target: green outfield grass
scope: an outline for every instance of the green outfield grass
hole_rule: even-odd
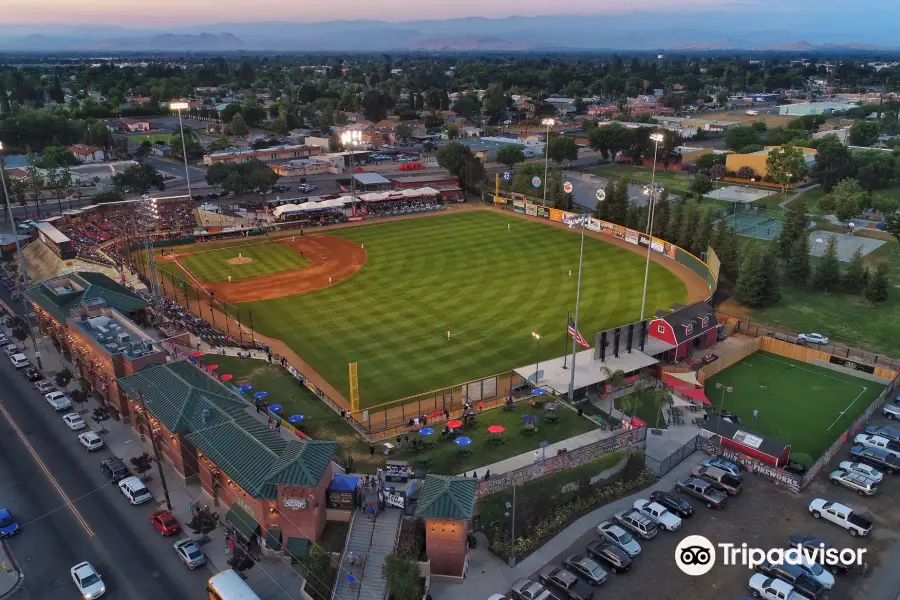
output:
[[[235,281],[258,276],[271,275],[291,270],[302,269],[310,264],[310,260],[283,244],[275,242],[268,244],[262,244],[220,249],[193,253],[179,260],[200,281],[213,283],[227,281],[229,276]],[[227,261],[238,257],[239,253],[245,258],[250,258],[252,262],[244,264],[231,264]]]
[[[129,135],[129,140],[133,143],[140,144],[147,140],[152,144],[159,142],[170,143],[173,134],[161,133],[151,133],[149,134],[141,133]]]
[[[545,358],[563,355],[567,310],[574,312],[580,238],[577,233],[494,213],[472,212],[336,230],[331,233],[365,245],[368,261],[358,273],[328,288],[301,295],[241,305],[252,310],[255,330],[286,342],[323,377],[348,396],[348,362],[359,362],[360,405],[367,407],[534,363],[536,346],[532,331],[542,334],[541,355]],[[579,329],[591,342],[593,332],[639,319],[645,256],[590,237],[586,239]],[[651,263],[647,313],[687,300],[683,282],[664,267]]]
[[[717,409],[722,403],[722,391],[715,388],[717,382],[732,387],[733,391],[724,395],[724,409],[739,413],[745,425],[749,429],[791,445],[793,453],[807,454],[814,462],[838,438],[861,412],[875,399],[885,386],[880,384],[762,351],[758,351],[708,380],[705,385],[706,394]],[[757,422],[752,421],[753,409],[759,409],[759,418]]]

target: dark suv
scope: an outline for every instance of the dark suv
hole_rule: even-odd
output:
[[[112,457],[101,462],[101,470],[107,477],[111,483],[117,482],[129,476],[130,474],[127,468],[122,460],[116,457]]]
[[[800,595],[811,600],[817,600],[823,597],[825,589],[821,583],[809,577],[801,567],[785,563],[781,564],[772,564],[767,561],[762,562],[756,569],[770,577],[780,579],[793,586],[795,592]]]
[[[866,463],[882,470],[888,475],[892,475],[895,473],[900,473],[900,458],[893,454],[879,448],[869,448],[859,445],[855,445],[850,449],[849,454],[850,458],[862,462]]]

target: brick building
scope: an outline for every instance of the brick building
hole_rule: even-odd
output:
[[[226,518],[246,539],[258,535],[265,538],[269,548],[297,544],[291,539],[316,541],[321,537],[326,521],[326,493],[336,468],[332,460],[339,446],[338,442],[295,439],[289,442],[255,418],[248,402],[186,361],[176,361],[164,365],[152,366],[136,374],[118,379],[119,392],[128,398],[133,412],[141,416],[133,421],[133,427],[141,434],[155,436],[166,459],[187,483],[199,483],[205,498],[211,505],[228,507]]]
[[[431,574],[463,577],[466,563],[467,541],[473,515],[478,480],[474,478],[456,477],[428,474],[423,485],[414,516],[425,519],[426,545],[426,553],[431,563]]]

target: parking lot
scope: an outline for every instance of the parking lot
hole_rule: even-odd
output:
[[[653,539],[641,542],[642,554],[635,559],[630,572],[619,575],[610,574],[608,581],[595,589],[595,598],[624,597],[657,599],[682,598],[717,600],[750,596],[747,581],[752,573],[745,567],[716,565],[707,575],[693,577],[683,574],[675,564],[674,553],[676,545],[687,535],[701,535],[716,543],[729,542],[764,549],[785,547],[791,534],[801,533],[822,538],[836,548],[866,548],[867,568],[856,570],[848,576],[837,575],[834,588],[824,593],[827,600],[873,599],[895,600],[900,590],[900,580],[895,565],[900,554],[900,522],[895,499],[900,489],[900,475],[886,476],[875,497],[861,498],[849,489],[831,484],[826,477],[832,469],[825,469],[800,495],[751,475],[745,475],[744,490],[736,497],[730,497],[724,510],[709,510],[697,500],[684,496],[695,508],[693,516],[685,520],[681,529],[675,533],[662,531]],[[871,534],[865,538],[855,538],[837,525],[813,518],[808,511],[809,501],[818,497],[846,504],[875,523]],[[592,528],[549,564],[560,566],[568,555],[583,552],[588,543],[599,538]],[[892,425],[879,411],[870,423],[877,425]],[[847,459],[848,444],[834,459],[832,467]],[[696,463],[705,456],[698,451],[687,460]]]

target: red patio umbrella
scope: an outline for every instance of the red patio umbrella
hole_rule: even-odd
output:
[[[463,426],[463,422],[459,420],[453,419],[455,420],[452,420],[447,423],[447,427],[454,429],[459,428]]]
[[[493,425],[488,428],[488,432],[494,434],[498,434],[502,433],[506,430],[503,426],[497,425]]]
[[[199,351],[194,351],[196,352],[192,352],[191,355],[192,357],[197,358],[202,356],[206,353]]]
[[[233,375],[231,374],[224,374],[219,378],[223,381],[230,381],[233,377]]]
[[[219,368],[219,365],[210,365],[206,368],[210,371],[213,371]]]

